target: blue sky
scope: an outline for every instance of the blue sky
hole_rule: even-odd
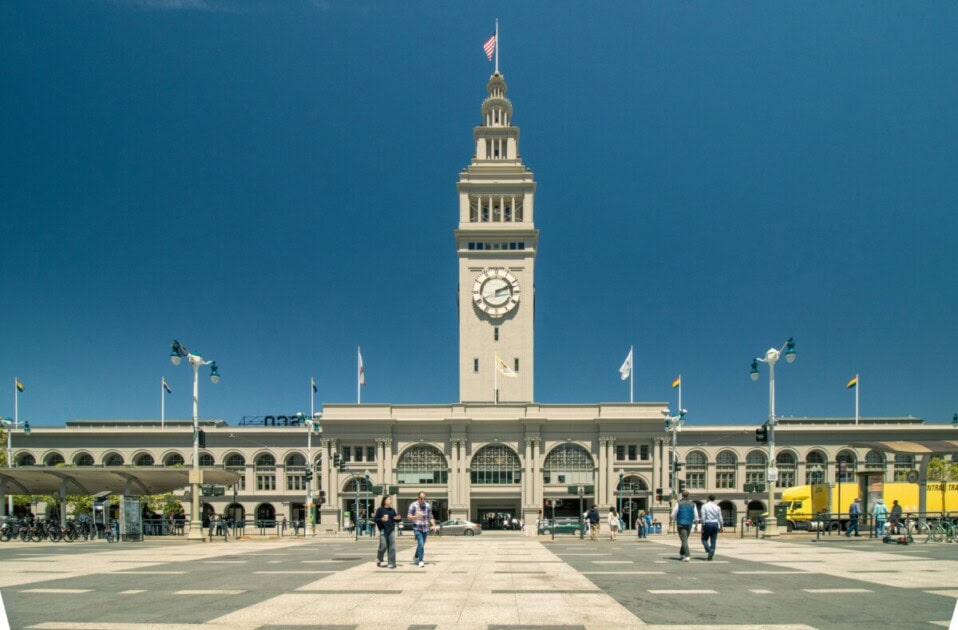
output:
[[[190,416],[190,370],[167,361],[172,338],[220,363],[221,383],[201,382],[201,415],[236,422],[242,416],[308,410],[308,378],[317,377],[320,402],[355,402],[355,346],[362,345],[369,379],[363,402],[440,403],[458,399],[455,229],[457,174],[468,162],[490,65],[480,48],[500,17],[502,66],[521,131],[521,154],[537,179],[536,222],[541,231],[536,283],[536,398],[545,404],[629,400],[617,371],[631,343],[636,345],[636,400],[674,402],[671,380],[681,372],[690,423],[759,423],[767,413],[767,372],[758,384],[748,380],[750,358],[794,335],[800,358],[778,370],[778,413],[788,416],[853,415],[854,397],[843,385],[860,372],[862,415],[912,415],[943,423],[958,409],[958,214],[958,7],[955,3],[841,2],[440,2],[173,0],[8,1],[0,4],[0,331],[0,415],[13,415],[13,375],[25,382],[20,419],[53,426],[74,418],[158,418],[160,377],[172,384],[167,417]]]

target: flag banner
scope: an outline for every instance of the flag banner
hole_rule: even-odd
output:
[[[317,393],[318,389],[314,378],[312,376],[311,379],[311,386],[313,393]]]
[[[167,394],[171,394],[172,390],[164,378],[162,381],[162,386],[164,390],[165,390]]]
[[[621,366],[619,370],[621,376],[621,380],[627,380],[631,376],[633,367],[633,349],[630,348],[630,352]]]
[[[846,389],[850,389],[856,387],[858,383],[858,375],[856,375],[846,384]]]
[[[681,376],[678,376],[672,383],[672,388],[678,388],[681,384]]]
[[[21,392],[25,392],[25,388],[22,382],[17,379],[16,378],[15,383],[15,384],[17,391]]]
[[[360,385],[365,385],[366,383],[364,364],[362,356],[360,351],[358,349],[358,362],[359,368],[358,376]]]
[[[489,61],[492,61],[495,49],[496,43],[496,35],[493,35],[484,43],[483,48],[486,55]]]
[[[495,354],[496,368],[499,373],[505,376],[512,378],[517,378],[516,372],[505,363],[497,353]]]

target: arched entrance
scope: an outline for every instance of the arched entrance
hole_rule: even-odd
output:
[[[725,500],[719,503],[720,511],[721,509],[723,527],[735,527],[737,519],[737,511],[735,506],[731,501]]]
[[[364,477],[354,477],[347,481],[340,496],[342,501],[343,527],[351,530],[357,524],[357,519],[365,521],[367,515],[374,511],[375,497],[372,493],[372,484]]]
[[[748,501],[746,516],[756,523],[758,519],[766,510],[764,502],[757,500]]]
[[[583,446],[573,443],[563,443],[549,451],[543,463],[543,478],[545,499],[561,499],[563,504],[555,510],[555,517],[565,516],[576,517],[591,507],[595,501],[594,489],[595,477],[595,462],[592,456]],[[582,500],[570,492],[570,486],[581,486],[592,486],[592,492],[583,496]]]
[[[648,510],[648,504],[649,488],[646,482],[637,475],[626,475],[618,484],[616,490],[616,509],[618,509],[618,503],[621,502],[621,512],[620,517],[624,522],[627,529],[633,529],[640,512]]]
[[[257,506],[255,514],[257,522],[263,522],[263,526],[268,527],[272,527],[275,521],[276,515],[275,509],[273,505],[269,503],[264,503]]]
[[[301,522],[305,523],[307,519],[306,510],[304,504],[300,502],[295,502],[290,504],[290,520],[294,522]]]
[[[245,509],[241,504],[233,503],[224,508],[224,517],[237,524],[237,527],[245,521]]]
[[[205,528],[209,526],[210,519],[215,513],[213,506],[208,503],[203,503],[202,510],[202,526]]]

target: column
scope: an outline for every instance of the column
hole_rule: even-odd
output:
[[[461,489],[461,471],[459,456],[459,439],[451,439],[449,443],[449,462],[450,466],[449,479],[447,485],[448,491],[447,495],[448,505],[451,511],[455,507],[460,505]]]
[[[532,460],[532,444],[533,438],[527,437],[523,440],[525,445],[523,461],[522,506],[530,506],[534,505],[534,463]]]
[[[607,438],[605,447],[607,467],[606,469],[607,489],[607,497],[606,501],[607,505],[617,505],[615,500],[618,478],[614,468],[614,450],[615,438]]]
[[[594,501],[601,509],[605,504],[605,489],[606,481],[605,477],[606,461],[606,455],[604,447],[605,438],[597,438],[598,452],[598,460],[596,468]]]

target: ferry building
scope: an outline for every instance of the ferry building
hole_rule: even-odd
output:
[[[302,520],[306,513],[306,471],[313,466],[314,497],[320,505],[317,533],[335,533],[347,526],[345,514],[379,501],[372,488],[395,486],[401,511],[424,489],[441,518],[466,518],[493,528],[512,515],[532,524],[549,501],[561,500],[556,515],[578,515],[581,502],[575,488],[582,486],[584,506],[623,506],[623,516],[630,526],[640,509],[664,514],[669,502],[671,438],[663,428],[663,402],[560,405],[537,403],[534,395],[535,265],[540,235],[534,224],[536,181],[520,157],[519,135],[503,76],[497,72],[489,79],[474,136],[474,155],[457,180],[458,218],[454,239],[458,267],[459,403],[424,405],[326,404],[321,415],[322,434],[314,434],[309,450],[307,428],[294,416],[274,416],[230,426],[225,421],[201,421],[206,440],[198,464],[240,473],[240,482],[220,496],[204,498],[204,510],[251,520]],[[849,419],[780,419],[776,431],[778,487],[853,478],[858,471],[883,472],[887,481],[916,467],[913,455],[890,456],[849,444],[885,440],[944,440],[953,437],[951,425],[927,425],[915,418],[866,418],[857,426]],[[34,428],[30,436],[15,435],[13,457],[16,466],[192,466],[192,427],[190,422],[124,421],[71,421],[61,428]],[[678,477],[697,498],[716,493],[728,524],[766,510],[767,494],[752,490],[765,482],[768,448],[756,442],[754,418],[734,426],[685,426],[674,454],[679,466]]]

